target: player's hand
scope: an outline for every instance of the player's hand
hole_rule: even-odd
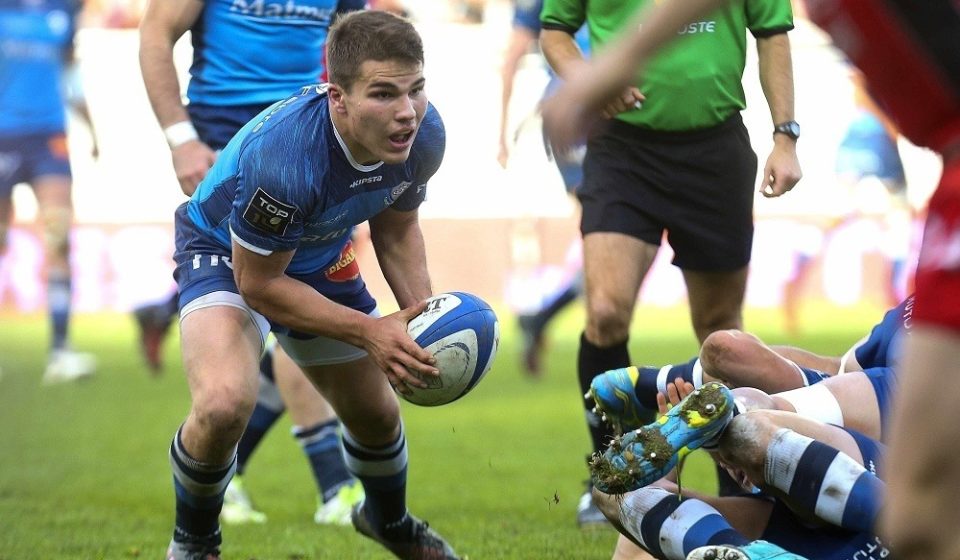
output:
[[[499,148],[497,158],[497,160],[502,169],[506,169],[510,154],[509,148],[505,139],[501,137],[499,144]]]
[[[599,114],[589,110],[584,104],[573,89],[565,85],[556,93],[541,103],[541,113],[543,121],[544,132],[549,142],[551,149],[557,153],[565,153],[580,141],[599,118]]]
[[[183,193],[188,196],[192,196],[198,185],[215,162],[216,153],[200,140],[192,140],[184,143],[172,150],[172,157],[175,172]]]
[[[602,110],[603,118],[610,119],[623,112],[640,108],[645,100],[645,96],[641,94],[638,88],[634,86],[630,86],[616,97],[608,101],[604,106]]]
[[[409,386],[426,388],[427,384],[420,378],[424,375],[439,376],[439,371],[435,366],[435,358],[415,342],[407,333],[407,325],[411,319],[423,312],[426,308],[426,300],[415,305],[375,320],[364,335],[364,346],[372,358],[386,375],[394,389],[405,394],[410,392]]]
[[[774,146],[766,162],[759,191],[767,198],[773,198],[778,197],[791,190],[803,176],[796,152],[795,141],[783,135],[776,135]]]
[[[667,413],[669,409],[678,404],[684,398],[695,390],[693,384],[677,377],[674,382],[667,385],[667,394],[659,393],[656,395],[659,412],[662,415]]]

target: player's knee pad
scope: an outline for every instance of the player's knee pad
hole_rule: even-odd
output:
[[[46,209],[42,212],[41,219],[43,224],[44,234],[44,242],[47,252],[52,255],[67,256],[69,252],[69,236],[71,228],[73,215],[72,210],[66,207],[59,207]]]

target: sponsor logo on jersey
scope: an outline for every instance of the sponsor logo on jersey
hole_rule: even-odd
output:
[[[403,181],[392,189],[389,194],[385,197],[384,202],[386,205],[390,205],[406,191],[412,184],[411,182],[407,181]]]
[[[352,189],[365,184],[379,183],[378,182],[382,181],[382,175],[367,177],[355,180],[354,182],[350,184],[349,188]]]
[[[684,26],[678,31],[678,35],[688,35],[704,33],[715,33],[716,23],[715,21],[699,21],[690,23]]]
[[[64,134],[58,134],[50,137],[48,141],[48,148],[52,156],[58,159],[65,160],[69,160],[69,152],[67,139]]]
[[[258,188],[242,214],[242,218],[255,229],[271,234],[283,235],[292,220],[296,207],[280,202],[262,189]]]
[[[341,252],[338,261],[328,268],[325,273],[326,278],[334,282],[346,282],[354,280],[358,278],[360,274],[359,264],[356,260],[356,253],[353,247],[352,242],[348,241]]]
[[[264,0],[233,0],[229,11],[255,17],[312,20],[326,23],[330,21],[334,9],[295,3],[293,0],[288,0],[284,2],[268,2]]]

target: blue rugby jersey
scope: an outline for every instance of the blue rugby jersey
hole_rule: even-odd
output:
[[[65,104],[62,80],[65,55],[73,40],[78,3],[72,0],[0,0],[0,136],[10,136],[63,132],[65,128]]]
[[[287,270],[289,274],[303,275],[318,271],[337,259],[353,228],[389,207],[407,211],[417,209],[426,195],[426,182],[440,167],[445,147],[445,133],[440,115],[432,105],[428,106],[407,161],[401,164],[359,165],[349,156],[331,121],[325,86],[305,86],[299,94],[273,105],[241,129],[225,148],[188,203],[187,212],[193,230],[186,233],[200,245],[213,245],[230,252],[232,234],[245,248],[261,254],[297,249]]]
[[[194,58],[190,70],[191,78],[187,91],[189,102],[216,105],[241,105],[273,102],[286,98],[302,86],[322,80],[324,47],[330,25],[337,13],[363,9],[365,0],[206,0],[203,11],[191,30]]]

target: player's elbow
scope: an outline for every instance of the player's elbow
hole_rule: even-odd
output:
[[[245,273],[243,267],[236,267],[234,271],[234,278],[239,292],[249,307],[262,314],[265,312],[266,303],[268,299],[266,295],[266,284],[257,276]]]

